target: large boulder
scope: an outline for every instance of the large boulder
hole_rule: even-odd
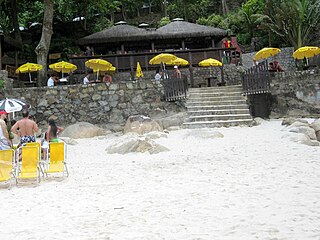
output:
[[[86,122],[79,122],[65,128],[63,132],[61,133],[61,137],[67,137],[75,139],[82,138],[90,138],[98,136],[105,135],[107,131],[94,125]]]
[[[309,125],[317,132],[320,131],[320,119],[318,119],[316,120]]]
[[[303,123],[308,124],[308,121],[304,119],[299,119],[292,117],[286,117],[288,118],[284,118],[281,124],[284,125],[288,126],[294,123],[294,122],[298,122],[296,121]]]
[[[156,131],[163,132],[163,128],[155,121],[148,117],[141,115],[138,115],[134,116],[130,116],[128,119],[124,128],[124,133],[135,132],[141,135],[146,134],[144,133],[152,132]]]
[[[319,146],[319,142],[313,141],[308,137],[308,135],[301,133],[290,133],[283,135],[282,139],[283,138],[288,138],[290,141],[306,145],[311,146]]]
[[[179,113],[168,116],[161,118],[156,119],[156,121],[161,125],[163,129],[167,129],[171,127],[175,127],[180,126],[182,125],[184,121],[187,116],[186,112],[183,112]]]
[[[150,154],[154,154],[166,151],[169,151],[169,149],[159,144],[158,144],[149,138],[147,137],[137,135],[139,134],[133,133],[128,133],[117,139],[117,141],[110,144],[106,147],[105,151],[110,154],[116,154],[114,153],[121,154],[134,153],[134,152],[138,153],[142,153],[149,152]]]
[[[316,134],[314,129],[310,127],[305,126],[302,126],[298,127],[292,127],[288,130],[289,132],[300,133],[306,134],[311,140],[317,140]]]

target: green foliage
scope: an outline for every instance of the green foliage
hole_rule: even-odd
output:
[[[18,5],[17,8],[21,10],[23,9],[23,11],[19,11],[18,13],[19,25],[25,27],[29,27],[30,23],[38,22],[40,23],[42,22],[44,10],[43,1],[33,1],[32,5],[29,1],[18,1]]]
[[[171,22],[169,17],[165,17],[161,18],[157,25],[159,26],[157,27],[161,27],[166,25],[170,23]]]
[[[2,79],[0,79],[0,91],[2,91],[4,89],[5,85],[5,81]]]
[[[268,0],[266,5],[264,14],[258,15],[261,26],[275,34],[281,37],[286,43],[298,48],[304,45],[313,44],[315,41],[314,35],[319,31],[320,23],[320,1],[316,0]]]
[[[208,18],[202,17],[200,17],[197,21],[198,25],[199,24],[210,26],[216,27],[226,24],[221,22],[225,21],[224,20],[224,19],[221,15],[213,14],[207,17]]]
[[[107,18],[105,17],[101,17],[99,18],[98,18],[94,25],[93,32],[98,32],[104,29],[111,27],[113,25],[111,21]]]

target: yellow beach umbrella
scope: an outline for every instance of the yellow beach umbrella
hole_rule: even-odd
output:
[[[171,65],[184,66],[189,65],[189,62],[186,60],[182,58],[177,57],[175,60],[174,60],[169,64],[167,65]]]
[[[211,58],[207,58],[209,59],[201,60],[203,61],[199,62],[199,66],[204,67],[221,67],[223,64],[219,61],[215,59]]]
[[[62,61],[60,62],[59,62],[52,64],[49,65],[49,68],[53,70],[58,72],[62,72],[62,79],[63,77],[63,73],[69,73],[76,70],[77,68],[77,66],[71,63],[63,61]]]
[[[106,73],[115,73],[116,69],[117,68],[113,66],[105,70],[101,71],[100,70],[99,73],[100,75],[104,75]],[[98,70],[93,70],[93,72],[96,72],[94,73],[98,72]]]
[[[137,62],[136,75],[137,78],[140,78],[144,76],[144,74],[143,73],[139,62]]]
[[[260,50],[255,54],[254,59],[255,60],[257,61],[263,59],[275,56],[276,55],[282,51],[278,48],[264,48]]]
[[[152,58],[149,62],[149,64],[154,65],[163,63],[168,64],[169,64],[176,59],[178,58],[175,55],[167,53],[163,53],[161,54],[160,54]]]
[[[307,46],[297,49],[293,54],[293,58],[301,60],[299,59],[309,58],[313,57],[319,54],[320,54],[320,49],[319,47],[311,46]]]
[[[31,83],[32,82],[31,79],[31,72],[36,72],[42,69],[43,68],[42,65],[34,63],[29,63],[29,62],[27,63],[22,65],[18,68],[16,69],[16,73],[29,73],[29,78]]]
[[[99,71],[106,71],[112,67],[113,67],[111,63],[105,60],[101,59],[91,59],[85,62],[85,66],[92,69],[92,70],[97,71],[97,78],[98,80]]]

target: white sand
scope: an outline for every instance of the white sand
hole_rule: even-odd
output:
[[[35,187],[22,186],[14,187],[10,190],[0,189],[0,240],[13,239],[108,239],[117,240],[148,239],[152,240],[165,239],[205,239],[209,240],[232,239],[243,240],[258,239],[288,239],[293,240],[320,239],[320,147],[311,147],[281,139],[282,135],[280,121],[269,121],[260,126],[249,128],[225,128],[213,129],[223,134],[225,138],[207,139],[199,137],[186,137],[191,130],[182,130],[170,132],[169,137],[155,140],[172,151],[153,155],[145,154],[109,155],[104,152],[106,143],[118,140],[113,135],[103,139],[80,139],[77,146],[68,146],[68,152],[70,177],[62,182],[52,178]]]

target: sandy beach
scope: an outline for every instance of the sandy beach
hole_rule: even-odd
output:
[[[68,146],[69,178],[49,177],[37,186],[24,184],[9,190],[0,188],[0,240],[19,239],[41,240],[68,239],[86,240],[93,239],[128,240],[146,239],[151,240],[165,239],[176,240],[264,239],[277,240],[288,239],[293,240],[320,239],[320,147],[313,147],[291,142],[282,136],[286,134],[280,120],[271,120],[254,127],[240,127],[194,130],[180,130],[168,132],[168,138],[158,138],[156,142],[170,149],[170,151],[151,155],[149,153],[107,154],[105,150],[107,145],[118,140],[117,134],[89,139],[77,139],[78,145]],[[204,132],[217,132],[223,133],[224,138],[209,138]]]

